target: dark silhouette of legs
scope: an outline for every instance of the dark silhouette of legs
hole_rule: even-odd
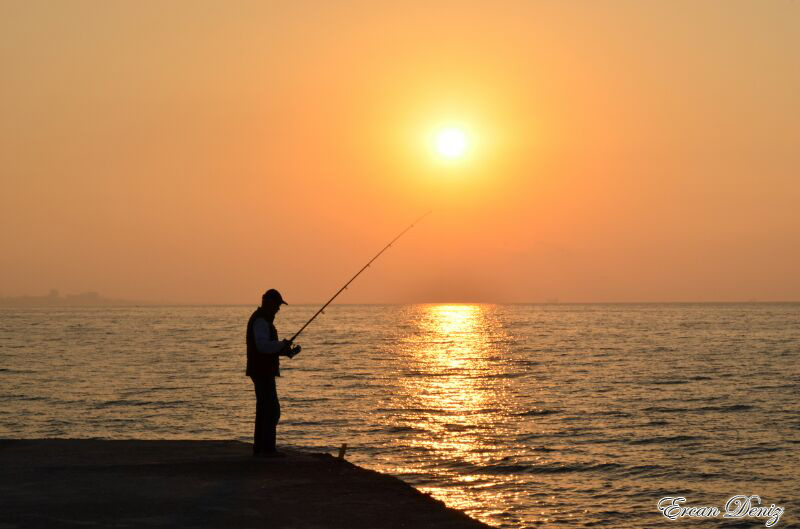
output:
[[[276,427],[280,418],[280,406],[274,377],[252,378],[256,395],[256,412],[253,450],[255,454],[276,452]]]

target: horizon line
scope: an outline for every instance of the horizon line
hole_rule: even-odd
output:
[[[365,302],[331,303],[330,306],[392,306],[415,305],[651,305],[728,304],[799,304],[800,300],[751,300],[722,301],[718,300],[686,301],[682,300],[662,301],[518,301],[514,302],[500,301],[432,301],[397,302]],[[141,307],[185,307],[216,306],[223,307],[258,306],[257,303],[232,302],[228,303],[206,302],[139,301],[115,299],[108,303],[62,304],[43,304],[39,305],[13,304],[3,305],[0,297],[0,308],[45,308],[50,307],[73,308],[99,307],[108,308]],[[288,303],[287,306],[321,306],[323,302]]]

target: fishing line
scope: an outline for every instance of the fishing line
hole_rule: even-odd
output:
[[[310,323],[316,319],[319,314],[323,313],[324,309],[333,301],[363,272],[382,254],[396,242],[401,237],[424,218],[432,212],[428,211],[416,220],[393,239],[348,281],[296,332],[288,341],[293,342]]]

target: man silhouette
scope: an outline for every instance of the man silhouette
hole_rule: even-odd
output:
[[[279,356],[286,356],[291,358],[300,351],[300,346],[292,347],[290,340],[279,340],[273,320],[283,304],[287,304],[277,290],[269,289],[263,294],[261,306],[254,311],[248,320],[246,337],[247,353],[247,364],[246,373],[253,381],[257,401],[254,434],[253,455],[259,457],[281,457],[285,455],[276,450],[276,427],[280,417],[280,406],[276,389],[275,377],[280,376]]]

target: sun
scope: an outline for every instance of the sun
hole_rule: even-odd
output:
[[[463,130],[458,128],[446,128],[439,131],[435,136],[435,148],[437,153],[444,158],[451,159],[461,158],[465,153],[468,146],[467,137]]]

